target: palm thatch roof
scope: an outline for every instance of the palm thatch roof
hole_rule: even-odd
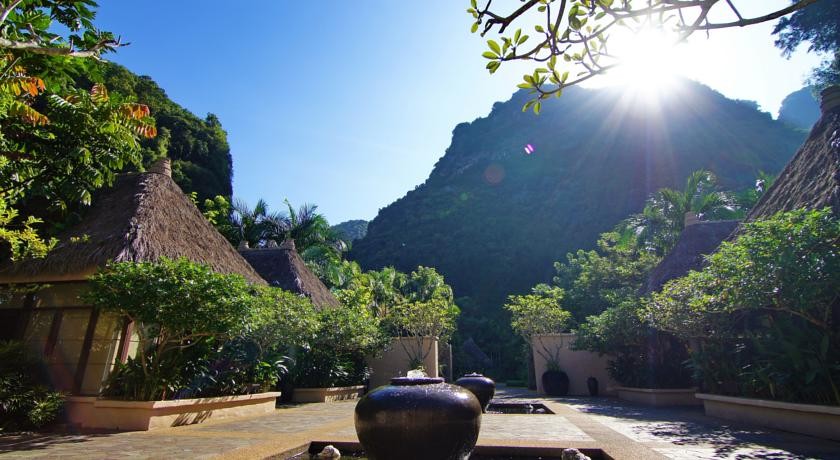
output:
[[[201,213],[167,173],[169,168],[158,168],[154,172],[122,174],[117,178],[113,187],[102,191],[95,197],[94,203],[81,222],[59,236],[59,244],[44,259],[33,259],[12,263],[7,261],[0,265],[0,283],[37,283],[74,280],[83,280],[110,261],[155,261],[162,257],[175,258],[183,257],[209,266],[217,272],[239,274],[255,284],[267,284]]]
[[[831,206],[835,215],[840,215],[840,107],[829,108],[824,107],[825,112],[812,129],[810,136],[783,170],[773,185],[762,197],[747,217],[748,221],[771,216],[777,212],[788,211],[799,208],[818,209]]]
[[[719,221],[699,222],[686,226],[675,246],[668,254],[651,272],[644,293],[650,293],[658,291],[670,280],[684,276],[691,270],[701,269],[705,261],[704,257],[716,251],[721,242],[725,240],[736,228],[739,222],[735,220]]]
[[[239,252],[256,271],[272,286],[278,287],[308,297],[317,308],[333,308],[339,306],[339,302],[330,291],[307,266],[296,250],[294,242],[288,240],[278,247],[258,248],[252,249],[240,248]]]

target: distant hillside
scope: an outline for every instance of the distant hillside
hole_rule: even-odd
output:
[[[147,164],[158,157],[166,155],[173,160],[173,178],[185,192],[196,192],[200,201],[219,195],[230,197],[232,193],[232,160],[226,134],[218,118],[212,113],[201,119],[170,99],[151,77],[136,75],[124,67],[113,63],[100,63],[98,70],[99,76],[93,78],[105,84],[109,91],[131,97],[150,107],[151,115],[155,118],[159,134],[157,138],[142,141]]]
[[[443,273],[458,297],[469,296],[464,302],[460,333],[472,337],[491,356],[496,342],[490,335],[481,340],[483,325],[462,327],[476,317],[495,318],[500,327],[507,328],[501,306],[507,294],[523,292],[538,282],[551,280],[554,261],[565,259],[566,252],[593,246],[598,234],[610,229],[620,220],[641,209],[648,194],[663,186],[681,186],[689,172],[706,167],[717,174],[723,187],[737,189],[752,186],[758,172],[778,173],[804,139],[804,133],[773,119],[750,103],[730,100],[701,84],[683,81],[674,95],[652,105],[615,89],[593,90],[571,87],[559,98],[544,102],[541,116],[521,112],[528,95],[518,91],[508,102],[495,103],[489,116],[455,126],[450,146],[424,183],[382,210],[369,225],[367,237],[355,242],[351,254],[365,269],[392,265],[404,271],[419,265],[435,266]],[[523,150],[528,143],[535,149],[532,155]]]
[[[810,87],[807,87],[790,94],[783,100],[779,113],[778,119],[792,125],[806,130],[810,130],[815,122],[819,119],[820,115],[819,103],[814,96]]]
[[[362,220],[349,220],[332,226],[332,229],[339,233],[342,239],[348,242],[352,242],[362,238],[367,234],[368,225],[368,221]]]

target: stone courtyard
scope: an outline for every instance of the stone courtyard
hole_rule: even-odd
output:
[[[596,448],[617,459],[840,459],[840,443],[811,437],[735,424],[704,416],[702,408],[654,408],[631,404],[611,398],[546,398],[525,390],[500,387],[497,391],[496,402],[540,402],[555,413],[546,415],[484,414],[478,443],[480,447],[530,446],[532,454],[547,453],[559,447]],[[305,450],[310,442],[352,443],[357,441],[353,425],[354,402],[319,403],[280,407],[270,416],[211,421],[202,424],[143,432],[83,434],[46,434],[0,435],[0,459],[15,459],[206,458],[237,459],[282,458]]]

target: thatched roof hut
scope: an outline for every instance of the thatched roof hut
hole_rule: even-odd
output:
[[[185,257],[195,262],[208,265],[217,272],[240,274],[253,283],[262,284],[266,283],[220,233],[208,222],[197,208],[172,179],[168,162],[160,162],[147,173],[129,173],[118,176],[113,187],[102,191],[95,197],[94,203],[81,222],[59,236],[59,245],[44,258],[27,260],[16,263],[6,262],[0,266],[0,284],[23,283],[42,283],[83,280],[110,261],[154,261],[164,256],[170,258]]]
[[[830,206],[836,215],[840,215],[840,87],[835,86],[823,92],[822,116],[813,127],[809,137],[781,173],[775,183],[762,197],[747,217],[747,221],[771,216],[779,211],[788,211],[799,208],[819,209]]]
[[[701,269],[705,261],[704,256],[712,254],[725,239],[735,230],[739,222],[735,220],[721,221],[711,221],[705,222],[696,220],[691,224],[688,218],[686,225],[675,246],[668,254],[651,272],[644,293],[650,293],[658,291],[670,280],[684,276],[691,270]]]
[[[309,298],[317,308],[333,308],[339,306],[339,302],[330,291],[306,265],[296,249],[293,241],[287,241],[277,247],[259,248],[252,249],[240,248],[239,252],[247,261],[270,285],[303,295]]]

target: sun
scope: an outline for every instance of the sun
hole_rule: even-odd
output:
[[[617,33],[614,38],[614,44],[611,54],[615,57],[616,67],[609,72],[609,79],[615,84],[623,85],[640,94],[649,96],[660,95],[668,90],[676,74],[676,67],[679,60],[679,54],[673,38],[656,29],[643,29],[635,33],[629,31]]]

